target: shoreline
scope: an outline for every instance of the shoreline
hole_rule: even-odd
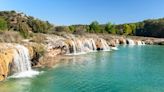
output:
[[[55,35],[45,34],[39,34],[39,38],[45,38],[41,40],[40,39],[36,39],[34,40],[38,40],[41,42],[35,43],[38,42],[33,40],[33,39],[23,40],[23,44],[21,44],[23,46],[29,50],[29,54],[31,62],[33,68],[38,67],[36,68],[52,67],[60,61],[57,61],[56,58],[65,57],[62,55],[70,54],[75,55],[78,53],[87,53],[92,51],[107,50],[111,50],[112,47],[117,47],[117,45],[124,44],[129,45],[127,44],[134,45],[140,45],[144,44],[153,45],[164,45],[164,39],[162,38],[141,37],[135,36],[121,36],[117,35],[101,34],[88,34],[78,35],[68,34],[64,33],[66,34]],[[13,50],[15,50],[15,45],[20,45],[20,44],[10,43],[1,43],[0,50],[1,50],[0,55],[0,59],[1,59],[0,63],[4,66],[0,66],[0,70],[2,74],[0,76],[0,80],[3,80],[7,78],[9,74],[10,75],[13,74],[13,65],[12,67],[9,65],[13,64],[13,60],[15,57],[13,53]],[[7,55],[8,58],[4,57]]]

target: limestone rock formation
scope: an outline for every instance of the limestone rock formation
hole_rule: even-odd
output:
[[[14,49],[10,48],[2,47],[2,46],[1,44],[0,53],[0,81],[5,79],[8,75],[10,71],[10,67],[9,67],[11,64],[13,59],[13,55]],[[4,44],[3,46],[5,46]]]

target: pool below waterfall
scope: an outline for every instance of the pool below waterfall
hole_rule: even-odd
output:
[[[0,83],[0,92],[164,92],[164,56],[163,54],[164,50],[164,46],[150,46],[144,45],[146,46],[118,46],[119,50],[115,51],[103,51],[87,53],[87,54],[72,56],[74,55],[65,56],[65,58],[61,59],[61,63],[53,68],[40,70],[40,71],[44,71],[38,75],[34,77],[30,78],[20,78],[16,79],[10,78]]]

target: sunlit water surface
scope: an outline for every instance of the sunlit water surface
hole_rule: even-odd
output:
[[[98,52],[90,53],[82,55],[71,56],[67,56],[67,58],[62,59],[60,64],[58,66],[51,69],[44,69],[44,72],[32,78],[28,78],[14,79],[11,78],[6,80],[7,81],[0,82],[0,92],[164,92],[164,47],[160,46],[134,46],[128,47],[120,46],[118,51],[104,52]]]

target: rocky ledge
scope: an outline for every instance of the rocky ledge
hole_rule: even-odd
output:
[[[31,62],[30,66],[37,67],[45,67],[54,65],[57,62],[53,62],[55,57],[59,55],[72,54],[85,53],[98,50],[112,50],[112,48],[122,44],[127,45],[125,44],[134,45],[142,45],[146,44],[153,45],[164,45],[164,39],[153,38],[137,37],[133,37],[117,36],[101,34],[87,34],[82,36],[78,35],[66,34],[68,35],[59,35],[61,36],[55,35],[47,35],[43,34],[42,37],[45,38],[40,41],[42,42],[38,42],[34,41],[34,39],[23,40],[22,43],[18,44],[14,43],[0,43],[0,80],[4,80],[8,76],[12,74],[16,71],[14,60],[18,59],[15,56],[17,52],[17,54],[21,54],[22,53],[18,50],[21,49],[18,47],[22,46],[28,49],[29,58]],[[53,58],[51,61],[50,58]]]

